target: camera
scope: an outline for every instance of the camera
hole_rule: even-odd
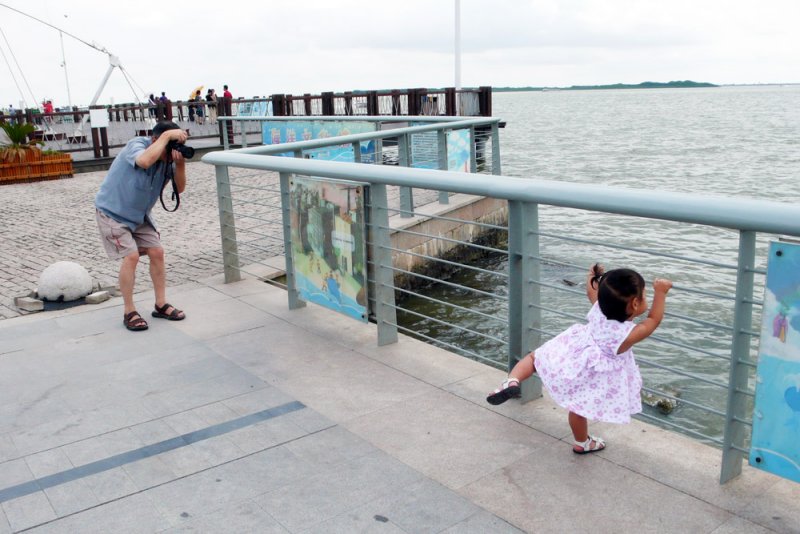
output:
[[[172,139],[167,145],[166,149],[169,155],[173,149],[177,151],[186,159],[190,159],[194,156],[195,150],[193,147],[178,142]]]

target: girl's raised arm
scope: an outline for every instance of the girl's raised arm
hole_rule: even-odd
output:
[[[628,336],[620,346],[617,352],[619,354],[629,350],[633,345],[646,338],[654,332],[662,320],[664,314],[666,294],[672,286],[672,281],[665,279],[655,279],[653,283],[654,297],[647,318],[633,328]]]

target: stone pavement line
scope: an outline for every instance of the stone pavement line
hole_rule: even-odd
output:
[[[39,491],[106,471],[143,459],[221,435],[270,419],[305,408],[302,403],[295,401],[222,423],[211,426],[97,461],[0,490],[0,503],[34,493]]]

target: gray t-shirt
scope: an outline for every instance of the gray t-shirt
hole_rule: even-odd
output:
[[[146,221],[156,228],[150,212],[152,208],[158,200],[166,178],[165,174],[167,163],[159,160],[146,170],[136,165],[136,158],[153,143],[149,137],[137,137],[130,140],[114,160],[95,198],[95,206],[106,215],[128,226],[132,231]]]

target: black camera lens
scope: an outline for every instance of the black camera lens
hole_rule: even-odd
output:
[[[166,147],[168,151],[175,150],[179,152],[186,159],[190,159],[194,156],[195,150],[194,148],[178,142],[173,140],[168,143],[167,147]]]

